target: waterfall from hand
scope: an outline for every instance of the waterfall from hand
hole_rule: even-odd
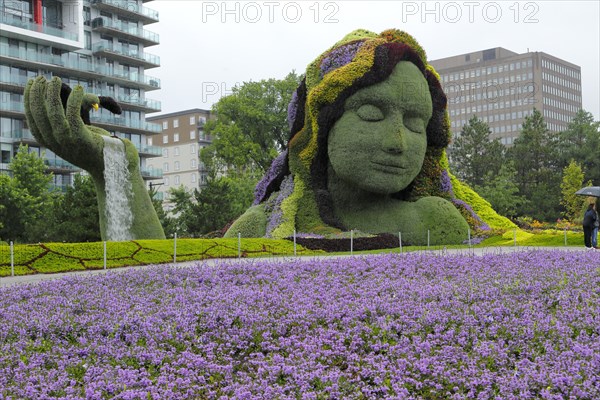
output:
[[[125,145],[121,140],[107,136],[102,136],[105,142],[103,151],[104,159],[104,174],[106,198],[105,215],[106,213],[106,240],[111,241],[124,241],[133,239],[130,232],[133,220],[130,201],[132,194],[132,187],[125,150]]]

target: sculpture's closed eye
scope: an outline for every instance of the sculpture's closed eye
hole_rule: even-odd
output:
[[[384,119],[384,115],[382,111],[377,107],[371,104],[364,104],[357,109],[357,114],[362,120],[367,121],[379,121]]]

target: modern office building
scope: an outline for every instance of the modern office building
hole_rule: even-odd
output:
[[[500,47],[429,61],[441,76],[442,85],[448,97],[448,105],[453,135],[457,135],[470,118],[475,115],[488,123],[492,132],[492,138],[498,138],[504,145],[511,145],[518,135],[525,117],[533,112],[534,107],[542,113],[549,130],[557,132],[566,129],[568,124],[582,106],[581,71],[580,67],[543,52],[529,52],[521,54]]]
[[[162,129],[162,134],[153,139],[161,141],[152,143],[162,148],[162,158],[157,158],[149,161],[149,167],[163,170],[163,181],[157,184],[159,198],[164,200],[164,209],[169,210],[171,206],[167,193],[170,188],[177,188],[183,185],[187,190],[200,189],[207,181],[207,170],[198,158],[201,149],[211,143],[212,138],[204,133],[204,125],[211,115],[209,110],[195,108],[151,117],[147,121],[158,124]]]
[[[160,125],[146,122],[144,115],[161,110],[160,102],[146,98],[146,93],[160,88],[160,80],[147,75],[145,71],[160,66],[159,57],[146,52],[146,48],[160,43],[158,35],[145,29],[145,25],[159,22],[158,12],[142,6],[148,0],[0,0],[0,107],[1,127],[0,144],[1,148],[0,173],[6,173],[8,165],[20,144],[28,144],[31,152],[45,153],[45,160],[55,177],[55,186],[63,187],[72,183],[72,174],[79,170],[39,145],[28,129],[24,114],[23,97],[24,88],[28,79],[40,75],[47,77],[57,76],[71,86],[82,85],[87,92],[115,98],[122,105],[123,115],[114,115],[102,109],[91,114],[91,123],[132,141],[139,150],[142,173],[145,179],[157,179],[163,177],[160,169],[147,168],[147,160],[161,155],[161,149],[150,145],[152,136],[160,133]]]

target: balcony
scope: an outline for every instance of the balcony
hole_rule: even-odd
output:
[[[147,69],[160,66],[160,59],[158,56],[142,52],[142,51],[126,48],[121,45],[115,45],[106,41],[93,44],[92,49],[93,54],[99,56],[105,56],[105,57],[130,64],[142,66]]]
[[[159,179],[163,177],[163,173],[162,169],[153,168],[141,167],[140,170],[142,177],[147,180],[155,179]]]
[[[75,166],[70,163],[59,158],[53,159],[44,159],[44,163],[52,172],[57,173],[71,173],[81,171],[80,167]]]
[[[79,34],[65,30],[61,28],[43,24],[37,24],[32,21],[32,17],[27,14],[17,15],[5,12],[0,12],[0,24],[5,24],[16,28],[20,28],[28,31],[46,35],[73,42],[79,42]],[[45,41],[42,37],[36,37],[41,42],[47,42],[47,44],[54,43],[54,41],[49,39]],[[31,34],[23,35],[28,38],[28,42],[32,40]],[[77,44],[73,48],[73,49],[82,47]],[[19,37],[18,32],[15,32]]]
[[[23,102],[19,101],[4,101],[0,103],[0,111],[2,112],[2,116],[11,117],[20,117],[24,116],[24,106]]]
[[[162,148],[157,146],[139,145],[136,144],[136,149],[137,147],[138,152],[141,156],[152,157],[157,157],[162,156]]]
[[[161,125],[139,120],[135,120],[119,117],[103,115],[91,115],[90,120],[92,124],[100,127],[109,131],[125,128],[128,131],[145,134],[148,133],[160,133],[162,129]]]
[[[20,130],[12,131],[12,137],[16,143],[22,144],[33,145],[38,144],[37,140],[36,140],[28,129],[18,129]]]
[[[95,8],[117,14],[134,20],[138,20],[145,24],[151,24],[159,21],[159,12],[142,6],[140,6],[134,2],[123,0],[91,0],[91,3]]]
[[[150,46],[159,44],[159,35],[153,32],[148,31],[138,27],[130,26],[119,21],[115,21],[105,17],[98,17],[92,20],[92,29],[97,32],[117,36],[133,42],[137,42],[142,44],[145,46]]]
[[[105,96],[114,98],[123,108],[131,110],[146,112],[156,112],[161,111],[161,102],[156,100],[146,99],[140,97],[136,95],[127,95],[120,93],[116,95],[113,91],[103,90],[92,90],[90,91],[99,96]]]
[[[0,90],[14,92],[19,93],[23,93],[25,87],[29,77],[3,70],[0,74]]]
[[[213,140],[213,136],[209,135],[202,134],[198,136],[198,143],[208,145],[206,144],[211,144]]]
[[[73,55],[76,53],[68,53],[62,56],[55,55],[30,51],[24,49],[10,48],[6,45],[0,45],[0,56],[16,66],[29,67],[35,66],[41,69],[61,73],[69,73],[69,75],[101,80],[111,83],[134,83],[139,87],[147,91],[160,89],[160,80],[157,78],[121,69],[110,68],[100,65],[95,65],[90,59],[83,59]]]

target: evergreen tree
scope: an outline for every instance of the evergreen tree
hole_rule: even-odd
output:
[[[502,165],[498,174],[487,174],[485,186],[478,186],[474,187],[475,191],[479,194],[491,204],[494,210],[503,215],[509,217],[514,217],[518,215],[520,209],[528,202],[525,198],[519,195],[519,190],[515,182],[515,175],[516,173],[513,162],[510,161]]]
[[[55,202],[54,221],[49,230],[52,233],[51,240],[70,242],[89,242],[101,240],[99,222],[99,214],[95,187],[92,179],[88,175],[75,174],[73,185],[68,187],[64,196],[59,196]]]
[[[559,149],[560,167],[565,168],[573,159],[581,166],[586,180],[591,180],[594,185],[600,185],[600,121],[594,121],[592,114],[584,110],[580,110],[569,124],[567,129],[559,134]]]
[[[463,128],[460,135],[455,139],[451,146],[449,153],[449,160],[452,170],[458,177],[471,186],[479,186],[483,185],[487,176],[493,176],[498,173],[503,162],[504,150],[504,146],[497,140],[490,140],[491,131],[487,123],[474,116],[473,116]]]
[[[560,216],[560,178],[561,172],[559,167],[556,135],[548,130],[542,115],[536,108],[532,114],[526,117],[519,137],[515,140],[514,145],[509,152],[510,158],[514,163],[516,171],[515,179],[521,195],[525,197],[528,201],[521,210],[521,215],[526,215],[542,221],[554,221]]]

